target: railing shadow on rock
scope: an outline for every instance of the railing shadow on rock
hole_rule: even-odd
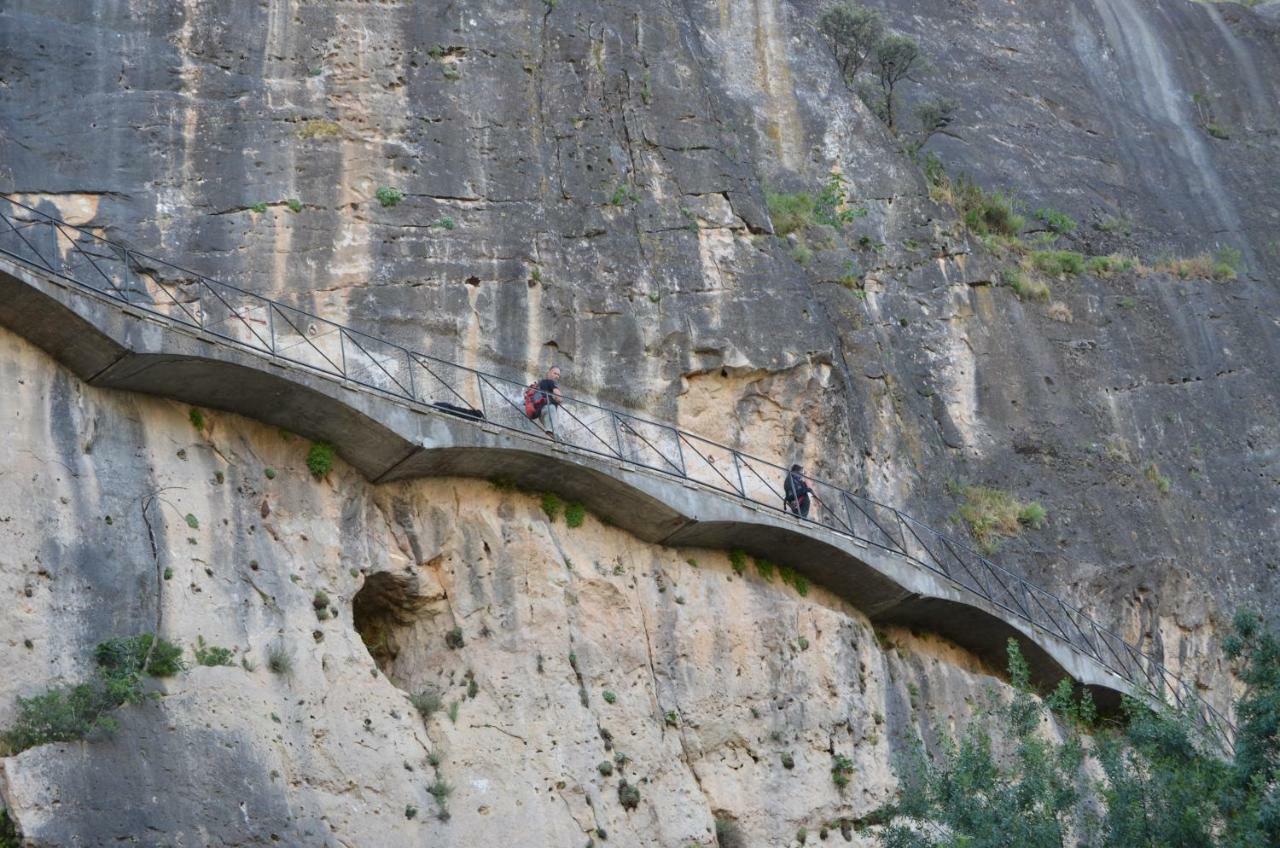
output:
[[[522,397],[526,384],[418,352],[222,282],[67,223],[4,195],[0,195],[0,253],[99,295],[267,357],[275,358],[411,404],[544,438],[543,427],[524,415]],[[958,541],[919,522],[897,509],[822,480],[808,478],[821,507],[812,518],[798,519],[906,559],[1003,610],[1007,614],[1054,636],[1136,688],[1191,715],[1221,749],[1231,751],[1235,731],[1228,720],[1186,683],[1157,661],[1079,610]],[[552,412],[556,440],[587,452],[693,482],[774,511],[785,512],[782,485],[788,469],[678,428],[580,398],[568,397]]]

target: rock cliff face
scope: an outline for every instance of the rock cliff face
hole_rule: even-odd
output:
[[[1274,10],[1167,0],[1063,0],[875,3],[930,56],[933,70],[905,92],[955,97],[957,121],[928,144],[949,170],[1081,221],[1063,243],[1090,254],[1188,255],[1230,246],[1242,254],[1240,279],[1219,283],[1158,273],[1054,279],[1049,304],[1020,300],[998,277],[999,261],[931,198],[921,170],[843,83],[814,25],[822,4],[776,0],[629,3],[34,2],[0,3],[0,189],[146,251],[441,356],[519,376],[558,362],[572,391],[644,409],[772,460],[799,460],[940,525],[957,509],[947,481],[986,483],[1045,503],[1049,525],[1005,544],[998,559],[1080,605],[1224,700],[1231,681],[1217,659],[1220,622],[1237,604],[1274,604],[1280,585],[1274,498],[1280,475],[1276,274],[1280,273],[1280,35]],[[15,611],[3,626],[0,725],[12,715],[13,697],[85,673],[96,641],[159,626],[173,638],[237,646],[258,668],[199,668],[167,683],[163,700],[127,711],[115,740],[41,748],[4,761],[3,799],[35,844],[299,844],[499,844],[519,821],[533,844],[571,844],[604,827],[612,845],[708,845],[713,814],[739,819],[755,844],[783,844],[798,827],[865,815],[893,791],[891,752],[905,735],[965,718],[990,679],[974,658],[906,633],[888,650],[839,599],[734,577],[719,553],[645,547],[606,527],[549,525],[532,499],[450,479],[373,488],[343,469],[317,485],[302,470],[303,442],[215,413],[199,432],[172,403],[88,390],[14,335],[5,334],[0,411],[13,433],[0,447],[0,586]],[[776,235],[765,192],[818,192],[836,169],[865,215],[840,232],[794,244]],[[628,813],[597,764],[620,750],[642,802]],[[430,752],[455,790],[448,823],[435,819]],[[404,695],[441,686],[446,706],[423,725]],[[842,796],[829,780],[833,752],[854,758],[858,777]],[[277,643],[295,656],[292,678],[271,676],[263,657]],[[337,619],[316,620],[314,590],[333,597]],[[375,199],[382,186],[404,192],[391,207]],[[466,645],[444,646],[456,626]]]

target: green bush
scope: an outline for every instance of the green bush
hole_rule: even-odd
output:
[[[775,566],[770,560],[757,558],[755,561],[756,570],[760,577],[767,582],[772,582],[775,572]]]
[[[465,641],[463,632],[461,628],[456,626],[444,634],[445,643],[447,647],[453,650],[459,649],[465,646]]]
[[[1037,529],[1043,525],[1047,514],[1043,506],[1034,501],[1025,504],[1006,492],[983,486],[967,486],[960,490],[964,500],[958,510],[958,516],[968,527],[979,548],[987,553],[993,553],[998,547],[1000,537],[1011,537],[1017,535],[1025,525]]]
[[[842,755],[834,755],[831,773],[833,782],[839,789],[843,790],[850,782],[850,776],[854,769],[852,760],[846,756]]]
[[[402,191],[393,187],[384,186],[379,188],[375,193],[376,198],[384,208],[393,207],[403,199],[404,195]]]
[[[815,212],[815,200],[810,194],[802,192],[790,193],[782,193],[766,192],[766,201],[776,236],[785,236],[795,232],[801,232],[816,223]]]
[[[198,665],[212,667],[233,665],[233,650],[222,647],[206,645],[203,636],[198,636],[196,645],[193,650]]]
[[[615,703],[617,699],[617,695],[610,690],[603,690],[602,695],[603,699],[609,704],[611,705]]]
[[[314,478],[322,479],[331,471],[334,463],[335,453],[334,447],[326,442],[315,442],[309,450],[306,459],[307,467]]]
[[[1051,295],[1051,290],[1049,285],[1043,281],[1030,279],[1019,268],[1006,268],[1001,271],[1002,282],[1013,290],[1020,300],[1048,301]]]
[[[1137,266],[1136,261],[1131,257],[1115,254],[1104,256],[1094,256],[1089,258],[1085,265],[1086,272],[1100,278],[1108,278],[1118,273],[1122,273],[1134,270]]]
[[[604,777],[608,777],[612,775],[614,771],[614,764],[611,762],[606,760],[599,763],[597,769],[600,775]]]
[[[155,640],[153,634],[147,633],[132,637],[118,637],[99,644],[95,647],[95,659],[102,674],[110,679],[121,679],[146,674],[156,677],[171,677],[187,668],[182,658],[184,651],[181,646],[163,639]],[[142,667],[145,660],[147,668]]]
[[[1050,276],[1078,275],[1085,271],[1085,257],[1078,252],[1061,250],[1044,250],[1042,251],[1033,251],[1030,255],[1031,264],[1039,271]]]
[[[205,419],[201,410],[193,407],[189,411],[189,419],[194,428],[198,430],[203,430],[205,426]]]
[[[1046,225],[1053,232],[1063,235],[1069,234],[1075,231],[1077,227],[1077,222],[1067,214],[1050,208],[1041,208],[1035,211],[1035,217]]]
[[[134,637],[111,639],[95,647],[96,675],[87,683],[54,686],[35,696],[17,699],[17,717],[13,725],[0,736],[4,746],[14,753],[42,744],[83,739],[95,731],[114,732],[118,722],[108,713],[125,704],[142,702],[148,697],[142,686],[143,675],[169,676],[183,669],[182,648],[161,638],[152,650],[153,634],[144,634]]]
[[[550,522],[554,523],[557,518],[563,510],[563,500],[555,494],[547,492],[542,495],[540,504],[543,511]]]
[[[1001,192],[987,193],[964,176],[951,187],[951,194],[967,228],[978,235],[1000,235],[1013,237],[1019,235],[1026,224],[1025,218],[1017,212],[1014,200]]]
[[[745,552],[741,550],[736,549],[730,551],[729,556],[731,567],[738,576],[742,576],[745,574],[747,557]]]
[[[251,205],[249,209],[255,213],[262,214],[266,212],[268,208],[268,204],[264,202],[259,202]]]
[[[565,523],[570,528],[577,528],[582,526],[585,520],[586,512],[585,506],[580,503],[574,502],[566,505],[564,511]]]
[[[293,198],[285,201],[286,206],[293,212],[297,213],[301,211],[303,207],[302,203],[299,199]]]
[[[633,810],[637,808],[641,799],[641,795],[637,786],[630,784],[624,777],[620,782],[618,788],[618,798],[624,810]]]

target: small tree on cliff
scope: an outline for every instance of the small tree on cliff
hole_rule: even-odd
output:
[[[819,18],[818,27],[839,66],[842,79],[847,89],[856,93],[871,111],[886,124],[891,133],[899,135],[898,89],[901,83],[920,73],[926,65],[925,58],[916,42],[908,37],[887,31],[881,12],[845,2],[828,8]],[[956,108],[955,102],[945,98],[937,98],[920,103],[915,110],[921,126],[908,147],[914,155],[933,135],[952,123]],[[870,70],[874,81],[858,78],[864,69]]]
[[[819,18],[819,30],[827,38],[829,46],[840,68],[845,84],[851,91],[855,89],[857,75],[868,59],[872,56],[884,33],[883,18],[878,11],[859,7],[851,3],[844,3],[830,8]]]

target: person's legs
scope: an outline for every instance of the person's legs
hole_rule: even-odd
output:
[[[810,499],[806,496],[799,499],[799,516],[807,519],[810,507]]]

